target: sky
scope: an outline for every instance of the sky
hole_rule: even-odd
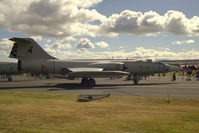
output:
[[[8,57],[13,44],[14,43],[8,40],[13,37],[32,38],[51,55],[60,59],[133,59],[151,59],[160,60],[195,59],[199,59],[199,7],[198,9],[199,1],[197,0],[115,0],[27,0],[0,0],[0,62],[17,61]]]

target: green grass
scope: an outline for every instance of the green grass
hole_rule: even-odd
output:
[[[0,92],[0,133],[133,133],[195,133],[199,132],[199,99],[171,98],[170,104],[167,103],[167,98],[149,97],[121,96],[112,96],[108,98],[89,102],[77,102],[77,95],[59,94],[37,93],[13,92]]]

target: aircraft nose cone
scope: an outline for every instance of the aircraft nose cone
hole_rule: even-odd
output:
[[[181,71],[183,70],[179,67],[171,65],[167,65],[169,72],[174,72]]]

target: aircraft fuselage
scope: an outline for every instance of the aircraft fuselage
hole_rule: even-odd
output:
[[[168,67],[164,64],[159,62],[155,62],[137,61],[130,61],[126,60],[121,62],[119,62],[112,60],[89,61],[85,60],[66,60],[66,61],[54,59],[33,59],[31,60],[21,60],[21,66],[20,64],[21,69],[23,72],[40,73],[62,73],[67,71],[66,68],[103,68],[103,71],[109,71],[107,70],[118,71],[125,71],[131,73],[131,74],[144,75],[155,73],[160,73],[168,71]]]

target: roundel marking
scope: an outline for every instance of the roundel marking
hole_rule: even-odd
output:
[[[45,65],[41,65],[41,68],[44,69],[47,67]]]

